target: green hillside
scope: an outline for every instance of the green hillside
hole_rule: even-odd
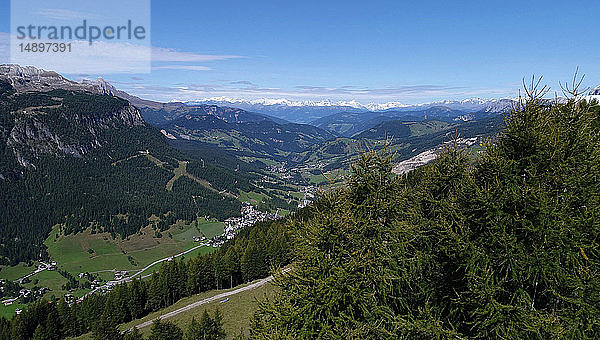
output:
[[[16,264],[20,262],[47,257],[42,243],[54,225],[60,224],[61,232],[68,235],[91,228],[92,232],[107,232],[117,237],[125,238],[150,225],[159,230],[165,230],[177,220],[193,221],[198,216],[210,216],[221,220],[239,215],[241,203],[235,198],[241,191],[252,191],[254,178],[250,173],[236,173],[224,167],[207,162],[201,163],[169,146],[166,139],[159,131],[143,122],[139,112],[125,101],[116,97],[61,90],[16,94],[9,85],[4,85],[0,94],[0,174],[0,200],[4,205],[0,212],[0,259],[3,264]],[[176,171],[183,161],[191,175],[182,176]],[[159,217],[151,223],[150,216]]]

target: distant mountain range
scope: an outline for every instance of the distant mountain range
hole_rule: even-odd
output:
[[[213,105],[235,107],[250,111],[264,114],[298,123],[311,123],[321,118],[342,112],[355,113],[368,111],[375,112],[395,111],[399,112],[410,111],[420,111],[435,107],[444,107],[449,109],[468,113],[481,111],[490,112],[504,112],[511,109],[514,99],[485,99],[473,98],[460,101],[444,101],[412,105],[408,105],[397,102],[390,102],[382,104],[371,103],[364,105],[356,101],[337,102],[325,101],[292,101],[285,99],[269,99],[249,100],[235,99],[224,97],[214,97],[185,103],[189,105],[197,105],[208,104]]]
[[[355,112],[361,112],[367,110],[355,102],[344,102],[334,103],[327,101],[305,101],[299,102],[282,99],[274,100],[270,99],[254,100],[249,101],[233,99],[224,97],[223,97],[186,102],[187,105],[215,105],[227,107],[235,107],[254,112],[265,114],[292,122],[297,123],[307,124],[322,117],[344,111]]]
[[[221,107],[214,105],[193,105],[195,106],[173,103],[162,104],[160,103],[152,103],[158,105],[153,105],[146,102],[145,103],[133,101],[134,104],[141,109],[145,120],[151,124],[159,126],[183,116],[190,115],[210,115],[216,117],[226,123],[236,123],[259,122],[267,120],[282,124],[289,123],[285,120],[263,114],[250,112],[242,109],[230,107]]]
[[[274,119],[270,119],[263,115],[250,113],[240,109],[224,108],[211,105],[203,105],[188,108],[187,112],[159,125],[165,135],[171,139],[194,141],[221,146],[238,155],[252,157],[262,157],[280,159],[291,152],[301,152],[316,144],[326,141],[335,137],[331,132],[311,125],[291,123]],[[142,110],[143,115],[146,110]]]
[[[437,106],[413,111],[389,111],[375,112],[371,111],[358,113],[348,112],[342,112],[321,118],[312,123],[316,126],[334,132],[342,136],[351,137],[374,127],[383,122],[390,121],[399,121],[403,122],[436,120],[446,122],[478,120],[493,116],[499,116],[495,110],[474,112],[470,113],[464,110],[456,110],[441,106]]]

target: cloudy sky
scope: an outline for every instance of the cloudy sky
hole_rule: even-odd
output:
[[[151,1],[151,46],[132,48],[127,53],[117,44],[96,45],[104,51],[113,51],[123,62],[136,62],[137,53],[150,53],[152,57],[151,73],[124,73],[115,66],[67,75],[72,78],[103,76],[119,88],[148,99],[163,100],[190,100],[221,96],[246,99],[269,98],[285,98],[293,100],[355,100],[365,103],[394,101],[409,104],[446,99],[483,98],[515,96],[523,77],[540,74],[553,89],[559,90],[558,82],[570,79],[576,67],[587,76],[585,84],[591,87],[600,84],[600,46],[597,35],[597,20],[600,13],[600,1],[579,1],[575,7],[567,2],[531,1],[322,1]],[[75,22],[90,17],[93,11],[81,12],[62,6],[59,0],[31,8],[32,13]],[[10,31],[10,0],[0,0],[0,62],[7,62],[7,47]]]

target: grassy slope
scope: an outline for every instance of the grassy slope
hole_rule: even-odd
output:
[[[219,222],[210,222],[200,218],[198,222],[198,228],[193,224],[178,223],[162,233],[162,238],[156,238],[152,227],[146,227],[139,233],[124,240],[117,238],[113,240],[109,234],[92,234],[88,231],[74,235],[58,235],[58,228],[54,228],[45,243],[52,259],[58,262],[59,268],[66,270],[75,275],[81,272],[91,272],[116,269],[121,270],[135,270],[140,269],[158,259],[174,255],[197,245],[192,238],[204,234],[208,237],[212,237],[223,232],[224,224]],[[128,260],[128,256],[132,257],[136,264],[135,266]],[[90,249],[94,250],[92,254],[88,253]],[[171,234],[172,238],[167,235]]]
[[[20,263],[15,266],[0,266],[0,278],[13,281],[33,272],[37,267],[39,262],[35,261],[30,267],[25,263]]]
[[[0,317],[3,317],[9,320],[13,318],[15,316],[15,312],[16,308],[23,309],[26,305],[15,302],[11,305],[7,306],[5,306],[2,304],[0,304]]]
[[[276,287],[271,284],[267,284],[251,291],[246,291],[230,296],[229,301],[225,303],[215,302],[209,303],[167,319],[176,324],[185,331],[193,316],[198,320],[205,309],[211,314],[218,308],[223,316],[224,327],[227,334],[227,338],[230,339],[240,334],[248,335],[251,320],[258,306],[258,300],[271,296],[276,292]],[[122,330],[126,330],[145,321],[152,320],[159,316],[203,299],[208,298],[229,290],[214,290],[186,298],[180,300],[171,306],[151,314],[143,318],[124,324],[119,327]],[[149,334],[151,326],[140,329],[146,338]],[[92,339],[91,333],[75,338],[79,340]],[[242,285],[235,288],[243,287]]]
[[[244,202],[248,202],[252,204],[257,204],[263,202],[267,197],[265,194],[252,192],[242,192],[239,197],[240,201]]]

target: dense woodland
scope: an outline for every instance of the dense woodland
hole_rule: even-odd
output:
[[[136,125],[126,124],[128,118],[120,119],[116,113],[129,105],[119,98],[58,90],[45,93],[14,94],[11,87],[4,84],[0,96],[0,199],[3,207],[0,211],[0,262],[6,265],[46,257],[42,243],[53,225],[62,224],[65,233],[75,233],[90,227],[95,231],[111,232],[114,236],[127,237],[149,224],[148,219],[154,214],[164,220],[193,220],[198,216],[210,216],[221,220],[240,215],[240,202],[216,191],[251,190],[253,177],[206,162],[200,162],[170,147],[161,132],[146,124]],[[208,181],[212,190],[193,180],[183,176],[175,182],[172,191],[165,190],[165,185],[173,176],[173,169],[179,165],[177,161],[188,161],[188,167],[195,177]],[[9,141],[11,131],[24,131],[18,138],[37,138],[34,145]],[[26,167],[18,165],[14,149],[32,164]],[[147,151],[163,163],[159,166],[138,152]],[[36,106],[47,106],[34,113],[23,113],[22,109]],[[27,131],[34,131],[37,135],[27,137]],[[55,144],[63,145],[61,151]],[[61,143],[53,142],[56,137]]]
[[[258,339],[312,339],[317,338],[340,339],[368,338],[373,339],[407,338],[414,339],[598,339],[600,335],[600,110],[599,104],[572,99],[567,104],[542,105],[539,97],[545,93],[532,85],[527,101],[507,117],[505,130],[476,158],[463,151],[449,149],[434,162],[403,176],[391,176],[390,154],[366,153],[353,167],[353,174],[344,188],[324,195],[320,202],[324,206],[308,221],[293,222],[294,237],[292,273],[278,278],[280,291],[273,299],[262,304],[253,324],[252,337]]]

